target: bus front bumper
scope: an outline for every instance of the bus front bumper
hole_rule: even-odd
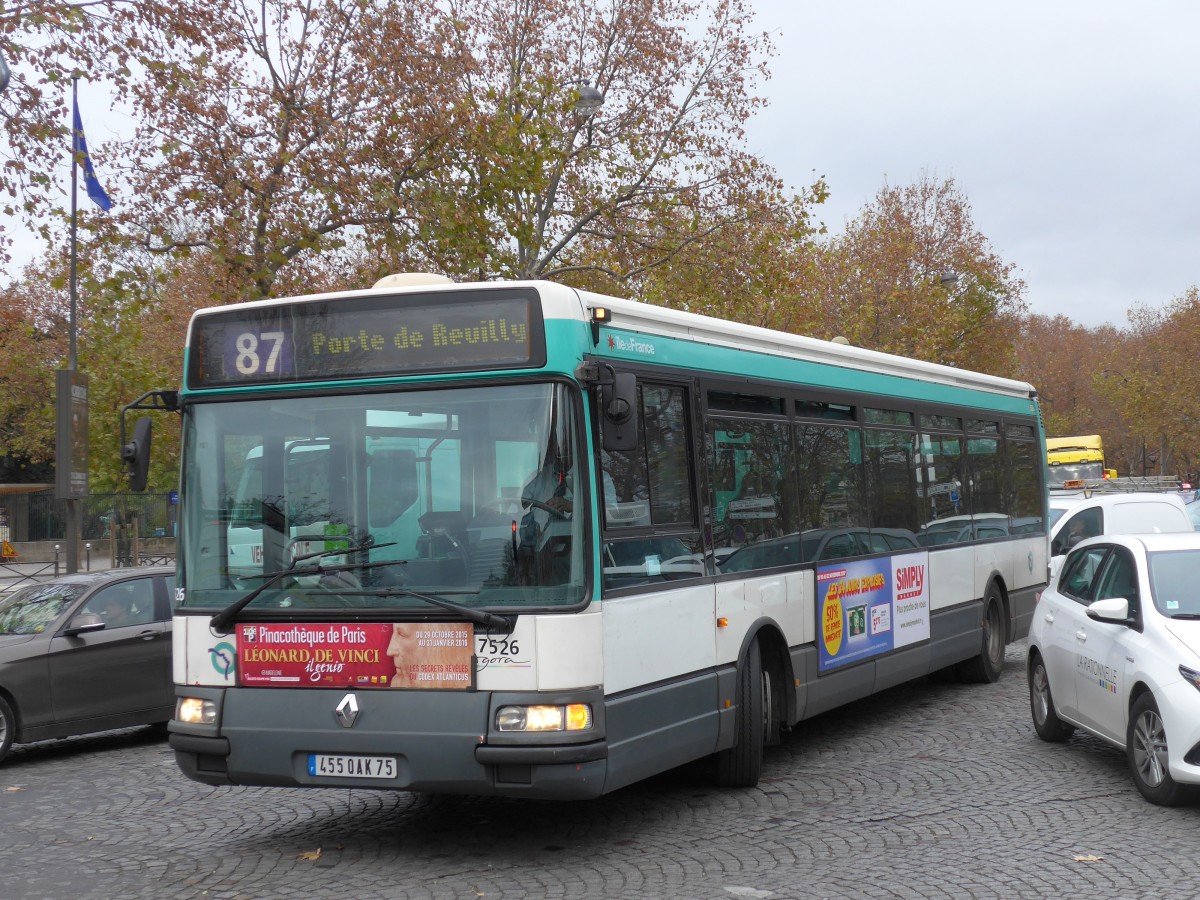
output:
[[[218,720],[212,727],[171,722],[170,744],[182,773],[193,780],[210,785],[253,785],[303,787],[352,787],[438,793],[514,796],[542,799],[586,799],[603,794],[609,750],[604,731],[603,696],[599,689],[545,694],[382,690],[353,692],[309,689],[212,689],[180,687],[179,695],[195,696],[199,692],[218,703]],[[498,708],[518,704],[589,703],[594,711],[592,727],[581,733],[510,734],[489,729]],[[387,777],[337,777],[315,774],[315,757],[390,759]],[[344,726],[332,711],[348,693],[354,693],[361,712],[352,726]]]

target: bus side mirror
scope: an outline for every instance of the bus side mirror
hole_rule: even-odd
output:
[[[147,486],[149,459],[150,461],[152,423],[150,417],[143,417],[136,422],[132,440],[122,447],[121,456],[127,467],[130,489],[135,492],[143,492]]]
[[[638,437],[637,424],[637,389],[636,376],[631,373],[615,373],[611,383],[601,383],[602,448],[608,451],[627,451],[636,449]]]

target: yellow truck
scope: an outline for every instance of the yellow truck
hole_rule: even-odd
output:
[[[1051,489],[1064,488],[1067,482],[1092,482],[1117,479],[1116,469],[1106,469],[1101,435],[1082,435],[1080,436],[1050,437],[1046,438],[1048,471],[1048,484]]]

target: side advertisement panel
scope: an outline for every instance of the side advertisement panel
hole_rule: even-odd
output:
[[[930,639],[930,623],[927,551],[818,567],[816,572],[819,606],[819,671],[825,671],[884,654],[898,648]]]

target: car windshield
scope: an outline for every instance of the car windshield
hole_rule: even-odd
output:
[[[255,609],[329,610],[361,607],[429,611],[413,591],[471,606],[541,607],[579,604],[585,595],[584,528],[589,516],[573,514],[573,504],[585,496],[576,404],[570,386],[548,383],[524,383],[388,393],[324,395],[201,404],[185,409],[182,496],[185,512],[179,562],[184,607],[222,610],[269,581],[246,608],[250,615]],[[270,578],[299,561],[310,571],[306,576]],[[338,572],[312,573],[313,562]]]
[[[1160,612],[1169,617],[1194,617],[1200,615],[1200,596],[1195,589],[1196,572],[1200,570],[1200,549],[1190,550],[1155,551],[1147,554],[1149,575],[1154,604]]]
[[[40,633],[52,625],[68,605],[83,593],[85,586],[80,584],[39,584],[21,588],[0,601],[0,634],[32,635]]]

